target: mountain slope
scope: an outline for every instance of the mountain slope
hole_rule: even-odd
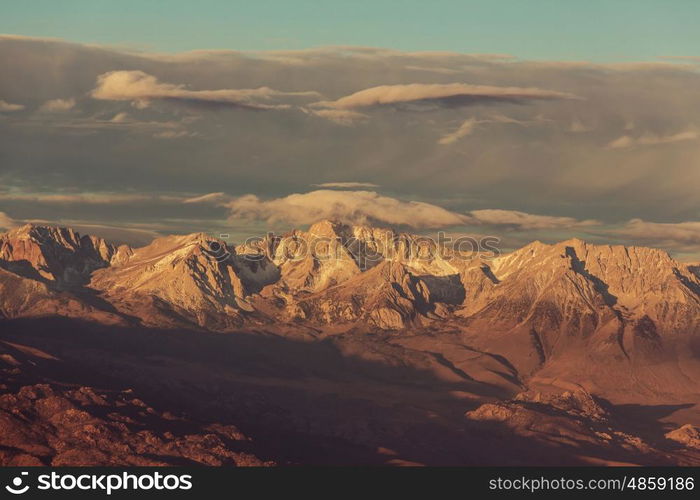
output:
[[[548,376],[570,375],[621,391],[640,382],[646,391],[659,392],[665,387],[680,391],[697,391],[693,378],[700,373],[697,364],[697,341],[700,330],[700,279],[662,251],[645,248],[589,245],[577,239],[551,245],[537,242],[461,275],[468,295],[458,315],[464,318],[474,344],[502,353],[524,374],[539,372]]]
[[[124,313],[138,317],[146,324],[158,325],[167,324],[191,323],[216,330],[224,330],[239,327],[243,324],[243,317],[253,310],[245,299],[251,292],[277,277],[275,270],[262,263],[250,262],[231,253],[224,242],[200,233],[186,236],[171,236],[157,239],[148,246],[136,250],[123,262],[95,272],[89,286],[101,293],[103,297]]]
[[[84,288],[93,271],[124,260],[131,254],[131,248],[124,246],[116,247],[99,238],[92,236],[82,236],[70,229],[44,226],[26,225],[0,235],[0,318],[63,316],[78,318],[88,318],[109,324],[119,323],[121,319],[108,304],[104,304],[89,291]]]

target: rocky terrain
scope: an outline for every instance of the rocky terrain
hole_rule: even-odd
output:
[[[323,220],[306,230],[266,236],[235,247],[205,234],[163,237],[142,248],[117,247],[97,237],[81,236],[70,229],[28,225],[0,236],[0,464],[164,464],[255,465],[308,463],[359,464],[700,464],[700,278],[696,266],[679,263],[662,251],[648,248],[592,245],[576,239],[550,245],[536,242],[504,256],[464,254],[414,235]]]

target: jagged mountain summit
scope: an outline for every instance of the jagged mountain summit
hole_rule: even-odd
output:
[[[71,229],[29,224],[0,235],[0,317],[42,316],[54,314],[76,317],[90,316],[104,321],[116,319],[112,315],[94,307],[91,293],[86,293],[85,285],[89,282],[92,271],[122,262],[131,255],[131,249],[126,246],[117,247],[100,238],[92,236],[81,236]]]
[[[28,224],[8,232],[0,237],[0,260],[6,269],[17,274],[40,281],[50,281],[59,286],[82,285],[88,280],[92,271],[128,259],[132,250],[125,245],[118,247],[107,243],[104,239],[89,235],[81,236],[72,229]]]

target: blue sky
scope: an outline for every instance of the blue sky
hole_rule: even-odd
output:
[[[280,0],[233,1],[229,0],[169,1],[34,0],[30,2],[4,2],[0,24],[0,33],[62,38],[85,43],[114,44],[148,50],[177,51],[200,49],[236,49],[241,50],[292,49],[331,45],[353,45],[383,47],[405,50],[438,50],[485,53],[505,53],[528,59],[541,59],[609,61],[647,60],[663,56],[699,55],[700,31],[696,28],[700,13],[700,2],[693,0],[605,0],[572,1],[554,0],[497,0],[489,1],[449,0],[356,0],[352,1]]]

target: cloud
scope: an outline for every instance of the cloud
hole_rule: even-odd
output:
[[[527,127],[545,124],[553,121],[540,115],[530,119],[520,120],[500,114],[491,114],[486,118],[481,119],[471,118],[467,119],[455,130],[443,136],[438,140],[438,144],[445,145],[453,144],[463,138],[472,134],[476,129],[478,125],[485,124],[496,124],[517,125],[523,127]]]
[[[378,185],[373,183],[363,182],[326,182],[328,183],[312,184],[313,187],[329,188],[350,189],[354,189],[367,188],[371,189],[381,187]]]
[[[75,107],[76,102],[74,98],[64,99],[57,98],[59,99],[52,99],[45,102],[39,109],[39,111],[52,113],[69,111]]]
[[[196,117],[185,117],[178,120],[158,121],[153,120],[147,121],[134,119],[127,112],[119,112],[110,119],[105,119],[93,117],[75,117],[49,120],[44,117],[40,120],[35,118],[14,124],[18,126],[31,127],[35,129],[51,129],[56,132],[74,134],[94,134],[104,130],[119,130],[132,133],[139,133],[153,137],[169,139],[188,136],[193,137],[199,135],[197,132],[185,130],[187,126],[196,121]]]
[[[168,130],[156,133],[152,136],[155,138],[164,139],[176,139],[186,137],[196,137],[198,134],[194,132],[190,132],[185,130]]]
[[[692,140],[700,139],[700,131],[694,128],[691,128],[684,131],[669,135],[660,135],[649,133],[643,135],[635,138],[629,135],[624,135],[608,143],[607,149],[627,149],[637,146],[641,146],[673,143]]]
[[[0,229],[8,230],[13,228],[21,224],[21,223],[9,216],[4,212],[0,212]]]
[[[628,135],[624,135],[617,138],[607,144],[607,149],[622,149],[629,148],[635,145],[636,143],[635,139]]]
[[[127,112],[121,112],[119,113],[118,113],[112,118],[109,121],[113,123],[126,123],[132,120],[130,118]]]
[[[282,222],[297,225],[311,224],[323,219],[329,219],[358,224],[375,223],[410,227],[414,229],[434,229],[459,226],[493,226],[515,231],[571,229],[595,226],[601,223],[595,220],[580,220],[570,217],[538,215],[512,210],[491,209],[475,210],[468,213],[458,213],[433,204],[413,201],[405,201],[382,195],[372,191],[344,191],[317,190],[268,200],[262,200],[257,196],[249,194],[220,203],[227,196],[222,193],[214,193],[193,199],[188,202],[215,202],[227,206],[230,211],[230,219],[262,220],[272,224]]]
[[[258,110],[283,109],[290,108],[289,104],[270,102],[275,98],[303,97],[308,98],[316,98],[320,95],[316,92],[284,92],[265,87],[250,89],[190,90],[183,85],[160,82],[156,77],[139,70],[130,71],[112,71],[98,76],[97,85],[91,92],[92,97],[99,100],[131,101],[141,108],[146,107],[150,101],[157,100],[199,105],[226,106]]]
[[[554,120],[546,118],[540,114],[528,119],[517,119],[502,114],[492,113],[485,119],[479,120],[479,123],[495,123],[519,125],[525,127],[536,125],[540,125],[554,122]]]
[[[183,199],[176,196],[158,195],[154,195],[143,193],[104,193],[70,194],[34,193],[12,192],[0,193],[0,200],[5,201],[18,201],[45,204],[72,204],[95,205],[129,204],[136,202],[144,202],[153,201],[167,203],[179,203]]]
[[[266,221],[271,224],[282,222],[298,225],[311,224],[323,219],[339,220],[344,222],[357,224],[374,223],[411,227],[415,229],[444,227],[462,225],[470,222],[470,218],[466,215],[453,212],[432,204],[413,201],[404,201],[389,197],[370,191],[345,191],[317,190],[302,194],[292,194],[286,197],[264,200],[252,194],[233,199],[227,205],[230,211],[230,219],[234,220],[240,218]]]
[[[245,53],[249,57],[268,62],[289,66],[318,66],[333,60],[338,57],[357,63],[375,63],[382,64],[389,61],[409,70],[416,70],[410,66],[415,62],[419,71],[430,67],[435,64],[453,64],[459,68],[461,64],[472,63],[487,63],[493,61],[500,61],[513,60],[513,56],[505,54],[495,54],[461,53],[445,51],[420,51],[406,52],[392,49],[361,46],[336,45],[303,49],[257,51]],[[234,51],[196,51],[178,55],[168,55],[168,57],[183,58],[206,54],[211,57],[235,54],[240,54]],[[437,72],[449,73],[460,72],[452,67],[450,72],[443,66]]]
[[[312,115],[329,120],[339,125],[350,126],[363,122],[369,119],[369,116],[365,114],[350,110],[336,109],[320,109],[316,110],[304,108],[304,111]]]
[[[498,209],[483,209],[471,211],[470,214],[478,223],[486,225],[503,226],[509,226],[513,229],[518,230],[537,230],[556,229],[577,228],[594,226],[600,224],[600,222],[592,219],[580,220],[570,217],[566,217],[531,214],[519,211]]]
[[[11,112],[23,110],[26,106],[19,104],[13,104],[3,100],[0,100],[0,112]]]
[[[460,69],[438,67],[410,65],[406,65],[405,69],[414,71],[427,72],[449,75],[452,75],[461,73]]]
[[[474,130],[477,123],[477,119],[471,118],[466,120],[454,131],[446,135],[439,139],[438,143],[444,145],[448,145],[453,143],[466,136],[471,135]]]
[[[473,85],[460,83],[444,84],[425,84],[415,83],[413,84],[383,85],[362,90],[333,101],[314,102],[314,106],[338,109],[350,109],[386,106],[403,107],[410,104],[419,104],[449,108],[472,105],[489,102],[521,102],[533,100],[578,99],[575,95],[568,93],[529,87],[504,87],[485,85]]]
[[[569,131],[575,133],[579,133],[588,132],[594,129],[593,128],[584,124],[582,121],[577,118],[574,118],[570,125]]]
[[[215,192],[199,196],[187,198],[181,201],[184,203],[189,204],[210,203],[217,204],[221,203],[230,199],[231,197],[222,192]]]
[[[621,228],[610,231],[612,234],[655,245],[669,247],[685,246],[687,245],[694,246],[693,250],[698,251],[697,245],[700,245],[700,221],[690,221],[674,223],[665,223],[651,222],[640,219],[631,219]]]

